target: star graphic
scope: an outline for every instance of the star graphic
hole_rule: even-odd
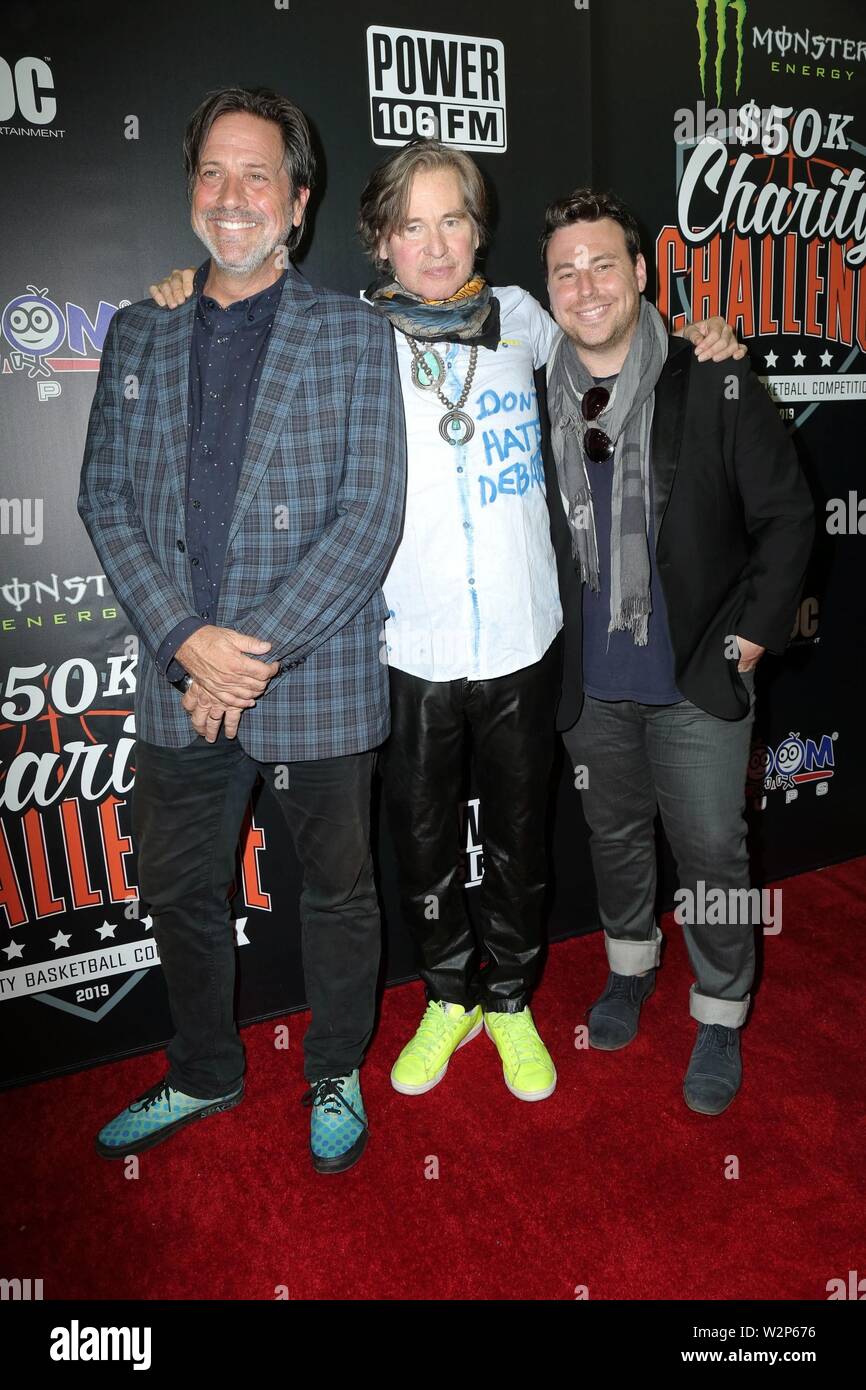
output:
[[[801,350],[798,353],[793,355],[793,359],[795,367],[802,367],[805,361],[805,357]]]
[[[57,935],[49,940],[54,944],[55,951],[69,946],[70,935],[58,931]]]
[[[13,941],[9,945],[3,949],[6,954],[9,961],[14,958],[21,958],[23,954],[23,947]]]
[[[820,355],[820,360],[822,365],[829,368],[832,363],[832,355],[826,350]]]
[[[104,921],[102,927],[96,929],[102,940],[104,940],[108,937],[114,938],[114,934],[116,930],[116,924],[110,924],[106,921]]]
[[[143,926],[146,931],[148,931],[151,929],[153,920],[151,915],[148,915],[140,919]]]
[[[765,359],[767,367],[775,368],[778,360],[777,355],[772,351],[767,354]]]

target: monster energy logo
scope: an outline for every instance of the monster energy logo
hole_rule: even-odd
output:
[[[734,10],[736,17],[737,64],[736,75],[736,94],[740,90],[744,47],[743,38],[746,9],[746,0],[714,0],[716,19],[716,35],[717,39],[715,65],[716,87],[716,102],[721,105],[722,75],[726,43],[726,9]],[[702,92],[706,98],[706,72],[708,48],[707,16],[710,0],[696,0],[697,14],[697,29],[699,41],[699,69]]]

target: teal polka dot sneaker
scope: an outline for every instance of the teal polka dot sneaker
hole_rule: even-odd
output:
[[[316,1171],[326,1173],[341,1172],[353,1166],[363,1154],[368,1138],[367,1120],[360,1088],[358,1069],[348,1075],[324,1078],[313,1083],[303,1098],[303,1103],[311,1107],[311,1152],[313,1165]]]
[[[242,1102],[244,1091],[243,1083],[236,1092],[217,1099],[201,1099],[192,1097],[170,1086],[166,1077],[132,1102],[100,1131],[96,1140],[97,1151],[103,1158],[122,1158],[150,1148],[169,1138],[184,1126],[213,1114],[230,1110]]]

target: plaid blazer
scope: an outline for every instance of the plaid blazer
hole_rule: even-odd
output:
[[[269,762],[317,759],[367,750],[379,744],[389,732],[388,679],[383,630],[386,607],[380,586],[401,531],[405,489],[405,427],[393,332],[388,322],[360,300],[312,286],[290,266],[266,351],[230,527],[216,623],[272,642],[265,659],[282,663],[261,699],[242,715],[237,739],[252,758]],[[165,747],[183,747],[197,738],[178,691],[154,664],[160,645],[182,619],[197,616],[185,535],[188,375],[195,297],[171,313],[146,300],[118,311],[109,326],[88,426],[78,508],[113,589],[140,638],[135,725],[140,738]]]

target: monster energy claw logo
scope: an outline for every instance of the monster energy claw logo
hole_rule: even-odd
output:
[[[726,43],[726,9],[734,10],[736,18],[737,67],[736,72],[736,93],[739,93],[742,74],[744,25],[746,12],[746,0],[714,0],[716,17],[717,52],[715,61],[716,91],[716,103],[721,105],[722,75]],[[699,69],[702,92],[706,98],[706,69],[708,48],[707,25],[707,11],[711,0],[696,0],[697,16],[697,29],[699,41]]]

